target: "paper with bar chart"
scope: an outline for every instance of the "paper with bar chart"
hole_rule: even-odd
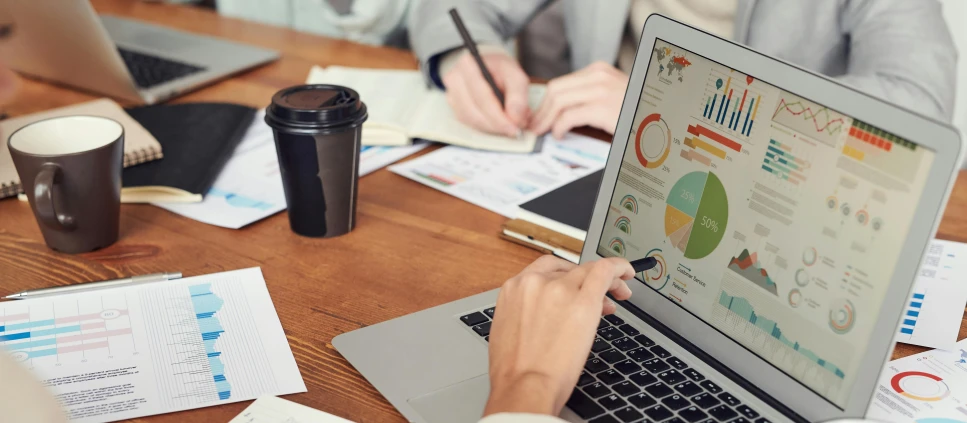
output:
[[[52,388],[72,422],[102,422],[119,420],[252,399],[265,394],[279,395],[305,391],[305,387],[288,345],[259,269],[254,268],[160,283],[112,288],[0,304],[0,348],[27,367]]]
[[[967,255],[967,244],[941,240],[933,240],[929,246],[915,284],[902,317],[895,341],[935,348],[950,349],[957,340],[964,309],[967,303],[967,267],[962,264]]]
[[[597,251],[601,255],[635,259],[655,256],[660,265],[636,276],[640,283],[632,286],[654,290],[693,313],[753,354],[746,359],[771,364],[836,405],[846,404],[879,318],[886,290],[905,242],[934,154],[922,147],[798,95],[782,90],[738,69],[732,69],[662,41],[657,42],[628,133],[615,135],[627,139]],[[667,57],[680,57],[690,65],[674,71],[678,78],[667,78]]]

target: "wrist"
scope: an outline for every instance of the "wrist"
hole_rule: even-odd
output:
[[[555,402],[558,395],[554,390],[558,387],[547,375],[531,372],[516,377],[496,379],[491,376],[491,389],[487,404],[484,411],[484,416],[499,413],[522,413],[555,415],[560,411],[555,409]]]

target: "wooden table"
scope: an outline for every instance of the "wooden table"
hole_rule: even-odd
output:
[[[261,267],[291,347],[309,391],[287,398],[359,422],[405,421],[399,413],[335,351],[330,342],[335,335],[495,288],[538,256],[537,252],[499,239],[496,235],[505,218],[383,170],[360,180],[357,228],[350,235],[332,239],[309,239],[292,234],[284,212],[237,231],[203,224],[148,205],[122,205],[121,239],[109,248],[76,256],[53,253],[45,245],[27,205],[11,199],[0,202],[0,293],[50,286],[52,279],[62,283],[98,280],[163,271],[180,271],[189,276],[256,266]],[[281,60],[179,98],[174,102],[227,101],[263,108],[276,90],[303,82],[312,64],[415,69],[418,64],[410,52],[386,48],[370,47],[222,17],[201,9],[124,0],[93,0],[98,12],[146,20],[193,32],[213,35],[282,51]],[[94,99],[94,95],[26,79],[17,100],[5,109],[13,116]],[[940,228],[940,238],[967,242],[967,174],[962,172]],[[226,422],[247,406],[245,402],[141,419],[154,422]],[[895,358],[922,351],[918,347],[898,345]],[[962,325],[960,338],[967,336]]]

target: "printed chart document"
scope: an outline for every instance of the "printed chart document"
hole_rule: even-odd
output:
[[[967,299],[967,267],[963,262],[967,257],[967,244],[940,240],[934,240],[929,246],[913,292],[908,302],[895,341],[935,348],[952,349],[956,343]]]
[[[516,216],[519,205],[604,167],[611,145],[595,139],[569,133],[564,139],[558,141],[549,136],[544,138],[541,152],[529,154],[515,154],[477,151],[454,146],[448,146],[413,160],[390,167],[391,171],[479,206],[511,218]]]
[[[259,268],[241,270],[169,281],[0,303],[0,347],[30,370],[53,390],[71,421],[89,423],[114,421],[253,399],[263,395],[281,395],[307,391],[305,387]]]
[[[890,362],[882,372],[866,417],[871,419],[888,422],[947,423],[959,423],[967,421],[967,339],[956,343],[953,352],[934,350],[906,357]]]
[[[271,128],[264,123],[264,110],[255,117],[252,125],[202,202],[196,203],[153,203],[157,206],[183,216],[209,224],[234,229],[238,229],[286,209],[286,202]],[[364,176],[427,147],[427,142],[400,147],[363,146],[361,150],[359,175]]]
[[[350,423],[350,421],[297,403],[273,396],[266,396],[260,398],[228,423]]]

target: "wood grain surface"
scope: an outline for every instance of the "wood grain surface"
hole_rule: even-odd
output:
[[[240,230],[223,229],[197,222],[149,205],[122,205],[120,241],[104,250],[74,256],[55,253],[47,248],[27,204],[11,199],[0,201],[0,293],[164,271],[180,271],[189,276],[255,266],[260,266],[309,392],[286,398],[359,422],[399,422],[406,421],[334,349],[330,342],[335,335],[495,288],[539,255],[536,251],[497,238],[503,217],[382,170],[360,179],[357,228],[349,235],[333,239],[311,239],[292,234],[284,212]],[[205,9],[125,0],[93,0],[98,12],[149,21],[196,33],[208,34],[282,51],[282,60],[235,76],[179,98],[172,102],[223,101],[263,108],[276,90],[303,82],[313,64],[415,69],[418,63],[409,51],[361,45],[222,17]],[[18,98],[4,110],[14,116],[94,99],[99,96],[26,78]],[[967,238],[967,172],[961,174],[940,228],[940,238],[964,242]],[[225,422],[249,404],[245,402],[139,419],[148,422]],[[898,345],[895,358],[922,351],[918,346]],[[967,336],[962,325],[960,338]]]

